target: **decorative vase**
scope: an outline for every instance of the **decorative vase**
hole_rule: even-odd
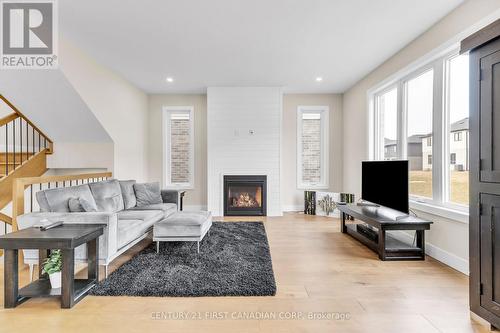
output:
[[[52,289],[62,288],[61,287],[61,272],[57,272],[49,275],[50,282]]]

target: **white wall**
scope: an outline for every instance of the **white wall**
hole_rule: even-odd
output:
[[[149,96],[148,165],[148,177],[150,181],[159,181],[164,185],[163,172],[163,162],[162,106],[194,106],[194,138],[195,142],[194,147],[195,151],[194,158],[194,188],[186,191],[186,195],[184,199],[184,203],[186,210],[193,209],[207,209],[207,99],[205,94],[155,94]]]
[[[60,68],[69,81],[108,133],[114,143],[113,164],[114,177],[122,179],[136,179],[141,182],[147,179],[147,157],[148,99],[146,94],[112,71],[100,65],[64,38],[60,38],[59,44],[60,62]]]
[[[114,145],[112,142],[100,143],[92,143],[54,142],[54,154],[48,155],[47,166],[50,169],[79,169],[83,168],[87,169],[105,169],[110,171],[114,169]]]
[[[343,189],[342,164],[342,95],[338,94],[283,94],[283,153],[282,162],[284,166],[282,174],[282,179],[283,189],[282,193],[283,211],[301,211],[304,207],[304,191],[297,188],[297,109],[299,105],[316,106],[329,106],[329,121],[329,191],[339,192]]]
[[[367,159],[369,155],[368,138],[368,122],[367,91],[384,80],[440,47],[458,42],[465,31],[480,21],[483,26],[497,18],[500,2],[496,0],[475,0],[466,2],[455,10],[376,69],[344,93],[343,106],[344,141],[344,155],[343,166],[344,190],[354,193],[359,196],[361,189],[361,161]],[[453,257],[468,261],[468,228],[464,224],[435,216],[432,216],[434,223],[427,237],[428,244],[444,255],[449,254]]]
[[[48,156],[48,168],[74,168],[85,167],[113,169],[113,141],[96,117],[60,70],[5,70],[0,76],[0,92],[32,122],[55,143],[54,154]],[[13,110],[1,101],[0,106],[0,115],[12,114]],[[1,149],[5,152],[5,135],[4,131],[0,133]],[[32,133],[30,128],[28,142],[30,151],[32,151]],[[16,120],[16,134],[18,138],[20,131],[19,120]],[[9,151],[13,151],[12,140],[9,140]],[[38,148],[38,139],[36,134],[35,148]],[[16,151],[20,148],[18,139],[16,143]],[[12,134],[12,124],[8,130]],[[22,148],[26,150],[26,140]],[[23,134],[26,129],[23,125]]]
[[[216,216],[223,216],[223,175],[233,174],[256,175],[267,175],[267,216],[282,216],[281,199],[281,137],[282,97],[281,88],[271,87],[210,87],[207,91],[207,119],[208,193],[207,197],[208,209]],[[253,136],[249,131],[254,130]]]

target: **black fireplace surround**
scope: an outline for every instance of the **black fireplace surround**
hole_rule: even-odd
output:
[[[267,212],[267,176],[263,175],[224,175],[224,216],[266,216]]]

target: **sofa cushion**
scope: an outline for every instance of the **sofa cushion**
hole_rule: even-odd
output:
[[[123,198],[124,204],[124,208],[127,209],[134,207],[135,207],[137,202],[133,185],[137,182],[134,180],[127,180],[123,181],[119,181]]]
[[[168,203],[158,203],[160,204],[155,204],[138,207],[133,207],[127,210],[161,210],[164,214],[165,218],[176,212],[177,212],[177,206],[176,204]]]
[[[133,185],[137,201],[137,207],[147,206],[149,205],[162,203],[162,200],[160,191],[160,187],[158,182],[151,183],[137,183]]]
[[[162,220],[164,215],[161,210],[125,210],[117,213],[119,222],[121,220],[140,220],[149,225],[150,226],[156,222]]]
[[[212,217],[210,212],[202,211],[197,212],[178,212],[173,214],[169,217],[154,225],[154,238],[171,237],[200,237],[205,234],[212,224]]]
[[[147,232],[151,225],[146,223],[142,220],[119,220],[117,226],[117,248],[120,249],[131,242],[135,240],[142,235]]]
[[[83,185],[67,187],[63,188],[49,189],[43,191],[47,200],[48,207],[50,212],[70,212],[68,203],[70,198],[82,198],[92,203],[96,203],[91,192],[88,184],[83,184]]]
[[[41,212],[50,212],[50,207],[49,205],[44,191],[39,191],[37,192],[36,193],[36,199],[37,201]]]
[[[88,183],[89,187],[97,205],[98,211],[105,212],[116,212],[120,211],[124,209],[124,204],[120,186],[118,180],[113,179],[94,183]]]

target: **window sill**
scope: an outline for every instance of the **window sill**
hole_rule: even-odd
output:
[[[420,202],[410,199],[410,208],[434,215],[446,218],[455,221],[468,224],[469,222],[469,216],[468,212],[456,209],[452,209],[452,208],[435,205],[435,204]]]

